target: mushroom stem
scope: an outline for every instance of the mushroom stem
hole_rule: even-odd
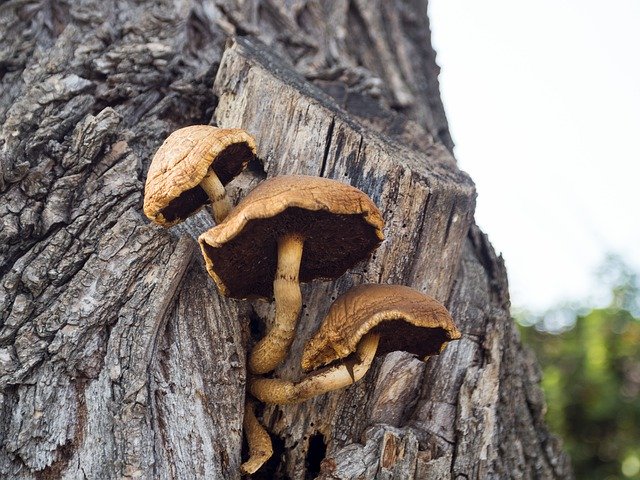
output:
[[[240,469],[242,474],[252,474],[258,470],[272,455],[273,451],[271,439],[268,433],[255,416],[255,401],[251,400],[247,400],[245,404],[244,418],[243,423],[245,436],[249,447],[249,459],[241,465]]]
[[[211,202],[214,220],[218,224],[223,221],[231,210],[231,203],[226,193],[225,188],[214,171],[210,168],[208,172],[200,183],[200,187],[206,192]]]
[[[369,333],[362,338],[357,347],[355,358],[350,358],[338,365],[320,369],[296,383],[282,379],[254,378],[250,380],[250,390],[253,396],[262,402],[276,404],[290,404],[299,403],[321,394],[346,387],[356,382],[362,378],[370,367],[379,343],[380,335],[376,333]]]
[[[288,350],[294,338],[297,321],[302,307],[302,298],[298,278],[303,249],[304,240],[300,235],[290,234],[281,237],[278,241],[278,260],[276,273],[273,286],[275,302],[275,317],[272,327],[267,333],[256,345],[250,354],[248,366],[251,373],[258,374],[265,374],[275,369],[285,358]]]

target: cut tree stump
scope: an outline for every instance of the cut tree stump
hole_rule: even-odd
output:
[[[368,193],[384,213],[386,239],[370,260],[335,281],[302,285],[304,308],[290,357],[276,374],[298,380],[301,348],[339,294],[362,282],[384,282],[410,285],[446,303],[464,336],[425,363],[399,351],[376,361],[361,383],[295,406],[267,407],[259,414],[274,439],[275,456],[255,478],[327,479],[572,478],[569,461],[544,423],[544,405],[535,358],[522,347],[510,315],[505,265],[473,222],[475,191],[471,179],[457,168],[440,97],[424,2],[304,1],[300,2],[252,1],[56,2],[36,7],[28,0],[0,4],[0,120],[0,457],[0,479],[240,478],[246,353],[272,316],[272,304],[223,299],[206,273],[195,238],[213,224],[206,210],[169,231],[151,224],[141,213],[143,186],[151,156],[170,132],[188,124],[206,123],[245,128],[256,137],[259,158],[229,187],[235,201],[266,177],[288,173],[319,175],[347,182]]]
[[[443,146],[435,144],[420,152],[396,144],[358,124],[356,120],[337,107],[332,99],[306,82],[263,47],[242,37],[229,45],[223,56],[214,85],[219,102],[214,115],[220,127],[236,126],[247,130],[256,138],[257,152],[267,175],[304,174],[334,178],[356,186],[369,195],[380,209],[385,220],[385,240],[369,262],[359,265],[335,282],[314,282],[302,288],[304,306],[296,336],[288,360],[277,372],[283,378],[298,380],[301,374],[300,359],[304,343],[318,327],[333,300],[353,285],[364,283],[388,283],[409,285],[446,302],[455,279],[472,216],[475,197],[474,187],[468,177],[457,169],[451,155]],[[384,368],[394,370],[398,394],[391,396],[383,386],[375,387],[379,379],[375,374],[347,391],[326,395],[297,406],[269,408],[267,425],[282,439],[287,474],[294,478],[304,478],[308,462],[310,439],[322,437],[330,452],[357,443],[372,418],[366,413],[368,405],[378,410],[378,421],[384,421],[388,410],[400,411],[396,424],[404,423],[420,392],[420,383],[414,376],[425,370],[421,362],[398,356],[389,356]],[[258,304],[254,306],[263,318],[271,318],[269,310]],[[406,364],[410,374],[396,364],[391,359]]]

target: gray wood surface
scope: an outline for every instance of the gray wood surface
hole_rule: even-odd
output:
[[[283,173],[304,173],[340,179],[368,192],[384,214],[386,239],[374,257],[335,282],[315,282],[303,287],[304,309],[291,356],[277,374],[296,380],[301,346],[321,320],[332,299],[352,285],[371,280],[411,285],[446,301],[464,336],[426,364],[400,352],[379,360],[359,385],[295,406],[265,408],[262,417],[273,435],[276,453],[261,478],[571,478],[569,462],[543,423],[544,406],[535,359],[521,346],[509,313],[505,266],[473,222],[475,191],[470,178],[457,169],[440,97],[425,5],[419,1],[183,2],[36,2],[17,0],[0,4],[0,219],[0,478],[32,479],[189,478],[239,478],[246,351],[271,316],[272,305],[222,299],[206,274],[194,238],[213,224],[206,210],[171,231],[150,224],[140,212],[144,179],[152,154],[173,129],[198,122],[247,128],[257,139],[259,159],[231,185],[231,196],[237,200],[263,178]]]

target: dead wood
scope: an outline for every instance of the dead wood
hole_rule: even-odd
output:
[[[259,159],[230,186],[236,200],[263,178],[285,173],[320,175],[348,182],[368,193],[384,213],[386,240],[373,258],[337,281],[304,285],[302,323],[289,360],[278,372],[285,378],[298,379],[300,348],[338,294],[361,282],[386,282],[412,285],[447,303],[464,337],[425,364],[403,353],[388,354],[358,385],[296,406],[265,408],[262,417],[273,435],[276,454],[263,475],[284,478],[571,478],[569,462],[543,422],[544,406],[535,359],[521,346],[509,312],[506,271],[485,237],[473,224],[475,189],[469,177],[457,169],[440,97],[425,5],[415,1],[187,2],[40,1],[16,0],[0,4],[0,217],[0,477],[17,479],[74,478],[239,478],[246,351],[271,313],[268,304],[222,299],[206,274],[194,238],[212,224],[206,211],[169,231],[151,224],[141,213],[144,180],[152,154],[173,129],[202,122],[245,128],[256,137]]]

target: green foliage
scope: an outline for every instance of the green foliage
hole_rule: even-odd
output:
[[[565,329],[555,333],[546,331],[549,316],[523,319],[521,330],[523,341],[535,350],[543,370],[543,385],[548,405],[547,419],[552,430],[561,436],[573,462],[577,479],[640,479],[640,320],[637,315],[638,287],[637,277],[629,272],[625,265],[613,264],[610,260],[608,274],[614,274],[610,307],[593,309],[582,314],[565,307],[555,311],[564,319],[573,311],[573,324],[564,323]]]

